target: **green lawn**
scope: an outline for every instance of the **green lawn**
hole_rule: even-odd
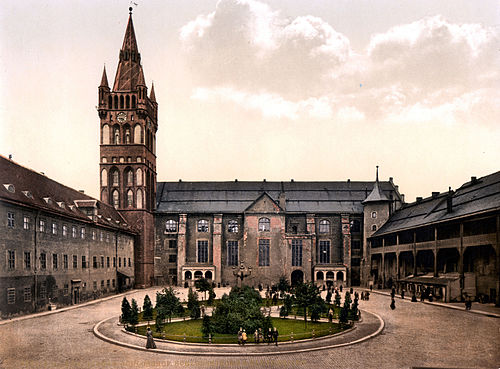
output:
[[[303,320],[286,319],[272,318],[273,326],[277,328],[279,333],[279,341],[290,341],[293,333],[293,340],[305,339],[313,337],[313,330],[315,338],[339,332],[342,330],[338,324],[334,323],[307,322],[307,328],[305,328]],[[184,341],[184,334],[186,337],[185,342],[208,342],[208,339],[202,337],[201,331],[202,319],[169,323],[164,325],[162,332],[156,332],[156,328],[153,323],[151,327],[156,338],[164,338],[169,340]],[[237,343],[237,336],[235,331],[235,334],[214,334],[212,338],[212,343]],[[137,327],[137,333],[146,335],[146,326]],[[253,332],[247,332],[248,336],[248,343],[254,343]]]

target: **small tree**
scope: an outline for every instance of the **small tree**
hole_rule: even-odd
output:
[[[290,295],[286,295],[283,302],[283,305],[280,310],[280,315],[281,317],[285,317],[289,315],[292,311],[293,307],[293,297]]]
[[[294,290],[295,298],[296,305],[304,309],[304,319],[305,327],[307,327],[307,314],[308,308],[316,304],[317,300],[320,295],[319,288],[310,282],[308,283],[301,283],[296,286]]]
[[[351,307],[351,313],[353,320],[357,320],[358,318],[358,311],[359,313],[358,305],[358,298],[355,298],[353,303]]]
[[[174,314],[182,312],[183,308],[178,297],[177,297],[173,288],[169,287],[170,288],[166,288],[161,292],[157,292],[157,301],[156,305],[157,313],[157,325],[160,320],[160,324],[164,319],[169,318],[169,322]]]
[[[282,276],[281,276],[278,283],[277,288],[280,293],[280,297],[283,298],[286,292],[289,292],[290,288],[290,286],[286,277]]]
[[[209,335],[213,333],[213,327],[210,316],[206,315],[205,314],[202,320],[202,326],[201,330],[204,337],[208,337]]]
[[[121,318],[122,323],[124,324],[129,323],[131,308],[131,307],[126,297],[124,297],[122,301],[121,308],[122,313]]]
[[[340,311],[339,316],[339,322],[342,324],[344,324],[348,322],[348,313],[349,311],[345,304],[344,305]]]
[[[208,292],[209,292],[209,297],[207,301],[207,303],[209,306],[213,305],[214,300],[216,296],[216,294],[213,288],[211,287]]]
[[[135,326],[138,322],[139,321],[138,318],[139,311],[137,301],[134,299],[132,299],[130,314],[129,318],[129,322],[131,325],[135,327]]]
[[[190,317],[193,319],[198,319],[200,316],[200,306],[198,298],[198,294],[190,288],[189,287],[188,298],[187,307],[190,313]]]
[[[195,287],[199,292],[203,292],[204,294],[204,300],[206,300],[206,292],[210,290],[211,288],[211,284],[208,280],[204,278],[200,278],[200,279],[195,280]]]
[[[149,321],[153,319],[153,306],[151,301],[148,295],[147,294],[144,298],[143,307],[143,320],[147,320],[149,325]]]
[[[348,312],[350,310],[350,306],[351,302],[352,302],[350,293],[347,290],[345,293],[344,304],[344,306],[348,306],[347,307]]]

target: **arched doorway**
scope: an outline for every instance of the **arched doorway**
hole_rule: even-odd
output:
[[[338,271],[337,274],[337,281],[339,281],[343,282],[344,280],[344,273],[342,271]]]
[[[322,281],[324,280],[324,276],[323,272],[319,271],[321,272],[317,272],[316,276],[316,280],[318,281]]]
[[[203,273],[200,271],[196,271],[194,274],[194,278],[196,279],[200,279],[203,278]]]
[[[210,271],[206,271],[205,273],[205,277],[207,280],[211,280],[212,278],[212,272]]]
[[[186,271],[185,274],[185,280],[190,280],[192,279],[192,275],[191,271]]]
[[[291,282],[292,286],[294,286],[300,283],[303,283],[304,274],[303,273],[301,270],[296,270],[291,273]]]

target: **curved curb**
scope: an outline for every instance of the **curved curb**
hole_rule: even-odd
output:
[[[231,357],[244,356],[271,356],[292,354],[310,352],[331,349],[339,347],[343,347],[360,343],[379,335],[383,330],[385,326],[383,319],[377,314],[364,310],[374,316],[379,320],[380,324],[379,328],[375,332],[354,341],[343,343],[317,347],[274,352],[214,352],[192,351],[179,351],[160,349],[146,349],[145,347],[118,341],[103,335],[99,330],[100,325],[109,320],[115,318],[115,316],[103,320],[99,322],[94,326],[93,331],[94,335],[98,338],[109,343],[127,348],[155,353],[175,355],[194,356],[227,356]]]

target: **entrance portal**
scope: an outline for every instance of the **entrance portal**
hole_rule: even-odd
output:
[[[291,273],[291,282],[292,286],[294,286],[300,283],[303,283],[304,275],[302,271],[300,270],[296,270]]]

